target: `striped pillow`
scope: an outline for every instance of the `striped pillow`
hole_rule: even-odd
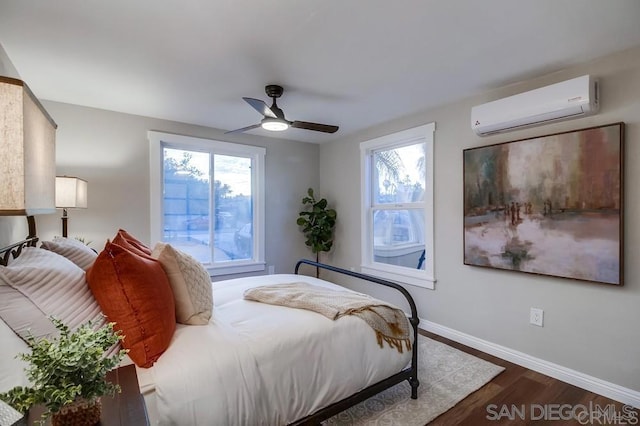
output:
[[[29,332],[36,338],[58,336],[57,331],[48,317],[53,316],[59,319],[73,330],[91,319],[97,328],[105,324],[106,320],[85,280],[85,273],[76,265],[64,257],[50,251],[37,248],[25,248],[19,258],[11,260],[8,266],[0,268],[0,317],[24,340]]]
[[[97,257],[97,253],[83,243],[74,239],[70,239],[61,237],[55,237],[53,241],[43,241],[41,247],[54,252],[65,257],[77,265],[82,269],[86,271],[94,262]]]

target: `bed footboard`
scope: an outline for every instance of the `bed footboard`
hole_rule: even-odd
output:
[[[417,344],[419,319],[416,306],[414,300],[407,290],[399,284],[372,276],[321,263],[315,262],[307,259],[303,259],[297,262],[294,270],[295,274],[299,274],[299,269],[302,264],[307,265],[360,279],[396,289],[404,296],[408,303],[411,311],[411,315],[409,321],[413,330],[414,343],[412,346],[412,357],[411,366],[375,384],[370,386],[351,396],[322,409],[314,414],[293,423],[293,425],[303,425],[317,424],[350,407],[380,392],[405,380],[408,381],[411,387],[411,399],[417,399],[417,390],[419,385],[418,374]]]

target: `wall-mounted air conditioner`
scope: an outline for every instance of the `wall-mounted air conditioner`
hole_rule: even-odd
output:
[[[599,107],[598,81],[586,75],[572,79],[473,107],[471,111],[471,128],[480,136],[485,136],[496,133],[509,131],[556,121],[582,117],[596,113]]]

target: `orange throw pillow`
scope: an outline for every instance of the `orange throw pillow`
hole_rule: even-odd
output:
[[[151,256],[152,250],[140,241],[125,230],[119,229],[117,234],[113,241],[113,243],[121,245],[115,239],[121,239],[127,242],[129,244],[122,247],[128,248],[132,246],[139,251],[148,256]]]
[[[153,259],[140,256],[118,245],[107,241],[105,248],[98,256],[93,265],[87,272],[87,279],[89,286],[102,310],[109,320],[116,323],[115,329],[120,330],[125,337],[122,343],[123,347],[129,350],[129,356],[139,367],[151,367],[169,345],[176,326],[174,297],[166,275],[160,263]]]
[[[120,230],[113,239],[111,244],[115,244],[128,250],[131,252],[140,256],[149,258],[151,257],[150,253],[146,253],[145,249],[146,246],[130,242],[123,234]]]

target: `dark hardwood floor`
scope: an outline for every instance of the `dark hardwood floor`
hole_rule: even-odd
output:
[[[433,421],[429,425],[447,426],[458,425],[586,425],[640,425],[640,411],[631,407],[520,366],[423,330],[420,330],[420,334],[500,366],[505,367],[504,371],[487,384]],[[572,417],[572,410],[576,415]]]

